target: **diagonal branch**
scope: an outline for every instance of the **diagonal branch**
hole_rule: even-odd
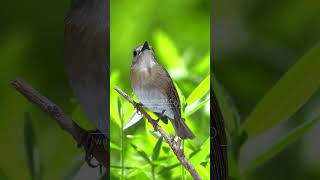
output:
[[[39,92],[31,87],[28,83],[23,80],[18,78],[10,83],[14,88],[31,102],[39,107],[43,111],[47,113],[53,120],[55,120],[62,129],[66,131],[73,137],[75,141],[79,144],[81,143],[82,135],[87,132],[87,131],[82,128],[77,124],[69,117],[55,104],[47,98],[39,93]],[[95,144],[95,147],[92,153],[96,160],[101,164],[108,170],[109,158],[108,152],[106,148],[103,144]]]
[[[177,158],[184,167],[188,170],[192,177],[196,180],[201,180],[201,178],[195,169],[187,160],[185,156],[183,151],[180,146],[180,143],[175,141],[169,137],[163,129],[158,125],[156,120],[155,120],[136,102],[129,96],[119,88],[118,87],[114,87],[114,89],[128,101],[139,111],[140,111],[143,116],[147,119],[150,124],[152,124],[156,131],[157,131],[162,135],[166,142],[167,142]]]

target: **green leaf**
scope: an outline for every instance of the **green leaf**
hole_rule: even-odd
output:
[[[178,93],[181,105],[181,107],[183,107],[185,103],[185,97],[182,91],[178,85],[174,82],[174,84],[177,90],[177,94]]]
[[[201,178],[206,179],[210,179],[210,171],[208,171],[205,167],[201,165],[197,165],[196,167],[195,165],[195,168],[199,174]],[[188,174],[189,176],[191,175],[189,174]]]
[[[8,176],[6,175],[2,169],[0,169],[0,179],[3,180],[9,180]]]
[[[71,167],[66,168],[69,170],[66,173],[61,179],[65,180],[69,180],[74,178],[80,170],[82,166],[84,163],[84,161],[82,157],[80,158],[75,159],[71,166]]]
[[[232,151],[228,151],[227,153],[228,153],[227,155],[228,159],[227,157],[228,161],[228,169],[229,173],[228,171],[229,176],[233,179],[240,179],[238,178],[239,176],[239,172],[238,165],[236,159],[235,159],[233,154]]]
[[[204,100],[200,102],[197,102],[187,106],[185,109],[185,116],[187,117],[191,115],[205,105],[210,99],[210,97],[209,97]]]
[[[110,142],[110,149],[115,149],[113,150],[121,151],[121,148],[117,145],[114,143]]]
[[[273,145],[270,148],[260,155],[247,166],[245,170],[245,173],[247,173],[265,162],[269,160],[275,156],[280,152],[293,143],[304,135],[320,121],[320,117],[318,117],[310,121],[306,122],[294,129],[286,135]]]
[[[180,66],[184,64],[184,63],[181,58],[177,48],[173,40],[171,40],[167,34],[165,32],[161,31],[156,31],[155,35],[154,33],[155,44],[157,48],[155,49],[156,53],[157,54],[158,54],[162,64],[167,68],[175,68]]]
[[[213,93],[217,94],[216,95],[217,100],[219,104],[220,108],[225,124],[227,131],[233,138],[239,135],[240,133],[240,117],[236,108],[228,94],[225,92],[223,88],[216,79],[214,74],[212,72],[211,74],[211,86],[213,89]]]
[[[209,92],[210,88],[210,75],[208,75],[194,90],[189,96],[186,101],[187,104],[189,105],[199,100]]]
[[[161,137],[161,135],[157,132],[149,130],[148,132],[154,137],[157,139]]]
[[[198,165],[202,162],[203,162],[210,158],[208,158],[210,154],[210,137],[208,137],[204,143],[199,147],[201,147],[200,151],[198,151],[195,155],[190,158],[190,163],[194,165]]]
[[[243,125],[243,127],[247,133],[249,138],[257,134],[261,133],[279,123],[282,121],[287,119],[298,110],[301,106],[305,104],[308,100],[315,92],[319,88],[320,80],[320,44],[318,44],[299,60],[279,81],[265,96],[258,104],[249,116]]]
[[[162,145],[163,139],[164,138],[160,137],[157,142],[153,150],[152,159],[154,161],[158,159],[160,152],[161,147]]]
[[[116,85],[120,85],[119,84],[115,84],[120,82],[119,79],[119,72],[115,71],[117,72],[112,72],[110,78],[110,112],[111,120],[113,120],[120,128],[121,124],[118,114],[117,109],[117,100],[116,100],[119,96],[119,94],[113,89]]]
[[[126,175],[126,179],[149,179],[151,178],[146,175],[147,169],[148,167],[149,169],[149,165],[144,165],[146,166],[139,167],[139,166]]]
[[[123,117],[122,106],[121,101],[119,96],[117,99],[118,114],[119,117],[121,122],[121,126],[123,126]]]
[[[175,163],[175,164],[165,167],[161,170],[160,169],[159,174],[165,173],[172,170],[173,169],[180,166],[182,164],[178,163]]]
[[[134,113],[130,119],[127,123],[123,128],[123,130],[127,129],[140,121],[143,117],[142,115],[137,113],[138,112],[134,112]]]
[[[36,180],[40,180],[42,176],[42,168],[39,160],[40,156],[36,148],[36,140],[31,120],[30,114],[27,112],[25,112],[24,117],[24,127],[25,145],[27,158],[28,166],[31,178],[31,179]]]
[[[145,152],[136,146],[137,145],[132,144],[131,145],[136,151],[139,155],[149,163],[152,164],[152,163],[150,159],[146,153],[147,152]]]
[[[192,71],[198,74],[204,74],[204,73],[206,74],[210,72],[210,52],[208,52],[203,58],[198,61],[199,62],[195,64],[197,65],[193,65],[191,68]]]
[[[30,118],[30,114],[27,112],[25,112],[24,117],[24,124],[25,144],[27,159],[29,170],[29,172],[32,180],[35,176],[34,171],[34,154],[35,137],[33,129]]]

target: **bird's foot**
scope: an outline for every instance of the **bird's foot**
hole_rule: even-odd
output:
[[[161,113],[161,115],[160,113],[158,117],[153,124],[154,131],[157,131],[156,124],[157,126],[160,120],[161,119],[165,117],[164,112],[165,114],[165,110],[164,109]]]
[[[106,139],[105,135],[98,130],[91,130],[93,131],[88,131],[82,134],[81,135],[81,139],[79,144],[78,145],[79,149],[82,145],[84,147],[85,151],[85,160],[88,165],[93,168],[95,168],[99,166],[101,164],[96,165],[92,164],[91,161],[93,157],[92,152],[93,154],[94,149],[98,146],[104,145],[106,141]]]
[[[178,154],[179,153],[180,155],[184,155],[183,154],[182,139],[178,136],[174,136],[171,140],[172,143],[174,148]]]
[[[134,106],[136,110],[136,112],[139,116],[141,113],[139,112],[139,108],[143,106],[143,104],[141,103],[134,103]]]

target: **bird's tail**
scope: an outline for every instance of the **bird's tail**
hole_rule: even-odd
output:
[[[174,123],[172,123],[175,130],[178,136],[182,139],[193,139],[195,136],[194,135],[182,119],[178,120],[174,120],[172,122]]]

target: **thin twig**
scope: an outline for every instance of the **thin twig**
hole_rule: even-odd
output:
[[[10,83],[14,88],[31,102],[39,107],[43,111],[47,113],[51,118],[57,122],[60,127],[71,135],[78,144],[81,143],[81,135],[88,132],[82,128],[77,124],[69,117],[55,104],[47,98],[39,93],[38,91],[31,87],[28,83],[23,80],[18,78]],[[93,157],[108,170],[109,159],[109,155],[107,150],[103,143],[99,144],[97,143],[92,153]]]
[[[149,123],[151,123],[156,131],[157,131],[162,135],[166,142],[167,142],[177,158],[184,167],[188,170],[192,177],[196,180],[201,180],[201,178],[195,169],[187,160],[185,156],[183,151],[180,146],[180,143],[175,141],[169,137],[163,129],[158,125],[156,120],[155,120],[140,106],[139,106],[137,102],[136,102],[129,96],[119,88],[118,87],[114,87],[114,89],[128,101],[147,119]]]

